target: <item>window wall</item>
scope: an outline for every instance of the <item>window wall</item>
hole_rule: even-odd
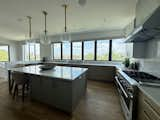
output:
[[[39,43],[33,44],[32,43],[28,44],[22,45],[23,59],[25,61],[31,61],[40,60],[40,44]]]
[[[73,51],[72,56],[73,54],[72,59],[75,60],[82,60],[82,42],[73,42],[72,45],[72,53]]]
[[[109,54],[109,40],[97,40],[97,52],[96,50],[97,58],[96,56],[97,60],[108,60]]]
[[[53,58],[56,59],[61,59],[61,43],[54,43],[53,46]]]
[[[9,46],[7,45],[0,45],[0,62],[5,62],[9,61]]]
[[[69,42],[64,42],[62,45],[62,52],[63,56],[62,54],[62,59],[66,59],[67,60],[71,59],[71,43]]]
[[[57,59],[68,60],[72,59],[73,60],[89,60],[106,61],[110,60],[117,61],[123,61],[124,59],[124,58],[128,57],[128,50],[126,46],[129,44],[125,43],[125,39],[114,39],[112,40],[90,40],[73,42],[55,43],[52,44],[53,59]]]
[[[126,45],[124,42],[125,42],[125,39],[113,39],[112,42],[112,60],[115,61],[123,61],[125,59],[126,55],[126,48],[127,50]]]
[[[84,60],[94,60],[95,56],[94,51],[95,53],[95,41],[84,41]]]

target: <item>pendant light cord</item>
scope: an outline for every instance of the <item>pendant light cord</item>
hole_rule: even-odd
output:
[[[67,10],[67,5],[63,6],[65,7],[65,32],[67,32],[67,12],[66,14]]]
[[[47,32],[47,17],[48,13],[46,11],[42,11],[45,17],[45,30],[44,31],[46,36]]]
[[[67,6],[68,8],[67,4],[65,4],[61,6],[64,7],[65,17],[65,22],[64,20],[65,24],[65,29],[64,27],[66,33],[67,31]]]
[[[32,20],[31,22],[32,17],[31,16],[27,16],[27,17],[29,21],[29,37],[31,40],[32,36],[32,26],[31,24]]]

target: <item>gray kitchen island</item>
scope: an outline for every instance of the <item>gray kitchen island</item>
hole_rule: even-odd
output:
[[[10,71],[12,74],[12,71],[21,72],[27,74],[28,74],[29,77],[31,81],[31,99],[44,103],[59,109],[67,112],[72,113],[75,108],[79,102],[82,96],[83,97],[84,96],[86,92],[87,82],[85,76],[88,69],[86,68],[72,67],[56,66],[52,69],[48,70],[41,70],[39,67],[42,65],[33,65],[31,66],[16,68],[11,69]]]

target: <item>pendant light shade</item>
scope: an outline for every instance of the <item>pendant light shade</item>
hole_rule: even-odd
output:
[[[47,24],[47,17],[48,13],[46,11],[42,11],[43,14],[45,19],[44,28],[45,26],[44,34],[43,32],[40,36],[40,43],[46,45],[51,44],[51,41],[49,37],[48,37]]]
[[[61,6],[64,8],[65,16],[65,18],[64,23],[65,21],[64,26],[65,24],[64,29],[65,32],[61,35],[61,38],[60,38],[62,42],[67,42],[71,41],[71,35],[69,31],[67,29],[67,10],[68,4],[65,4]]]
[[[61,36],[61,41],[64,42],[70,42],[71,40],[71,34],[68,32],[64,32]]]
[[[77,0],[79,5],[82,6],[86,5],[87,0]]]
[[[40,36],[40,43],[46,45],[52,44],[51,43],[51,41],[47,34],[48,33],[42,33]]]

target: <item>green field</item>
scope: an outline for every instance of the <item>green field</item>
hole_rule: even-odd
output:
[[[8,52],[4,50],[0,50],[0,61],[8,61],[9,60],[8,53]]]

